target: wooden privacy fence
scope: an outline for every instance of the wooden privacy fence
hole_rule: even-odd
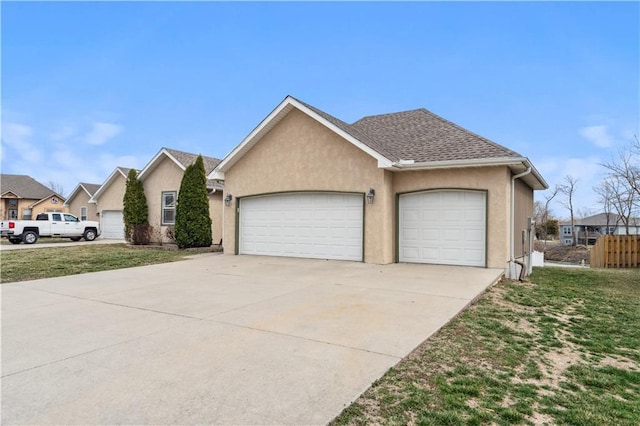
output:
[[[640,266],[640,260],[639,256],[640,246],[640,236],[636,235],[607,235],[598,239],[595,245],[591,248],[590,255],[590,267],[595,268],[635,268]]]

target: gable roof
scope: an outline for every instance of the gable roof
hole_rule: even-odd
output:
[[[534,189],[545,189],[549,186],[528,159],[509,149],[465,129],[424,109],[364,117],[352,124],[348,124],[314,107],[288,95],[239,145],[226,156],[209,176],[210,179],[225,179],[223,174],[294,108],[308,115],[377,160],[378,167],[394,171],[461,167],[496,166],[500,165],[510,167],[513,173],[522,173],[530,168],[532,173],[522,178]]]
[[[118,176],[122,176],[126,180],[129,172],[131,168],[122,167],[118,166],[114,170],[100,187],[95,191],[91,197],[88,202],[93,204],[97,203],[100,195],[105,192],[108,187],[115,181]]]
[[[58,195],[54,191],[27,175],[0,174],[0,194],[4,195],[10,192],[19,198],[26,199],[41,200],[48,197],[53,194]],[[64,197],[60,197],[59,198],[64,199]]]
[[[91,198],[95,192],[99,189],[101,185],[97,184],[85,183],[80,182],[74,189],[67,198],[67,199],[63,205],[68,206],[71,201],[75,196],[83,191]]]
[[[186,167],[192,164],[196,161],[198,154],[194,154],[163,147],[141,171],[138,176],[139,180],[144,180],[147,175],[158,166],[165,157],[170,159],[180,168],[184,171]],[[220,159],[209,157],[202,155],[206,174],[211,173],[220,162]]]

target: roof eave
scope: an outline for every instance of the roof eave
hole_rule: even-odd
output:
[[[391,167],[393,162],[356,138],[349,134],[290,96],[287,96],[247,137],[229,153],[207,177],[209,179],[214,179],[223,180],[225,172],[231,167],[263,137],[267,133],[277,124],[294,108],[298,109],[351,143],[378,161],[378,167],[383,168]]]
[[[184,171],[187,168],[171,154],[166,148],[162,148],[151,160],[138,174],[138,178],[140,181],[144,181],[146,175],[147,175],[159,165],[159,160],[163,154],[170,159],[180,168]]]
[[[91,196],[88,202],[94,204],[96,204],[99,197],[102,192],[111,185],[111,183],[114,178],[118,173],[127,179],[127,177],[120,168],[121,167],[116,167],[115,169],[109,176],[96,192]]]
[[[531,171],[529,178],[525,177],[525,181],[535,190],[543,190],[549,187],[547,183],[527,157],[498,157],[496,158],[488,158],[474,159],[421,162],[401,161],[392,163],[391,167],[382,167],[389,170],[396,171],[425,170],[452,168],[479,167],[489,167],[504,166],[508,167],[515,173],[519,173],[526,170],[530,167]]]

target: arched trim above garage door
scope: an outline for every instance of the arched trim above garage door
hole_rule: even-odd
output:
[[[237,199],[236,220],[236,253],[262,255],[364,261],[364,193],[323,191],[296,191],[271,193],[241,197]]]
[[[397,261],[401,262],[442,264],[486,267],[487,262],[487,201],[488,195],[487,191],[462,188],[440,188],[397,194]]]

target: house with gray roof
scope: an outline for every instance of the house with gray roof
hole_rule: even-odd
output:
[[[138,178],[143,184],[149,211],[149,223],[152,228],[152,242],[171,242],[171,232],[175,224],[175,212],[181,184],[184,173],[187,167],[195,162],[199,154],[195,154],[163,147],[138,174]],[[209,208],[212,220],[212,238],[215,243],[219,242],[222,237],[222,184],[218,181],[209,179],[207,183],[209,198]],[[219,163],[219,159],[202,155],[205,168],[205,173],[210,174]]]
[[[97,192],[101,185],[99,184],[80,182],[69,195],[64,204],[68,209],[68,211],[84,221],[87,220],[97,221],[99,219],[97,213],[97,204],[88,202],[92,196]]]
[[[43,212],[56,211],[63,212],[67,211],[64,205],[65,198],[51,189],[27,175],[0,174],[0,219],[21,219],[28,220]]]
[[[615,213],[610,212],[608,213],[602,213],[582,218],[575,219],[573,227],[569,221],[563,221],[559,223],[559,233],[561,242],[568,245],[573,244],[574,234],[576,239],[576,243],[582,245],[594,245],[600,237],[604,235],[640,235],[640,218],[633,217],[625,218]]]
[[[223,229],[225,253],[350,260],[371,263],[410,262],[504,269],[511,278],[530,271],[529,255],[532,244],[533,191],[546,189],[548,185],[527,157],[468,130],[425,109],[367,116],[350,124],[293,97],[288,96],[270,113],[217,165],[207,178],[224,183]]]

